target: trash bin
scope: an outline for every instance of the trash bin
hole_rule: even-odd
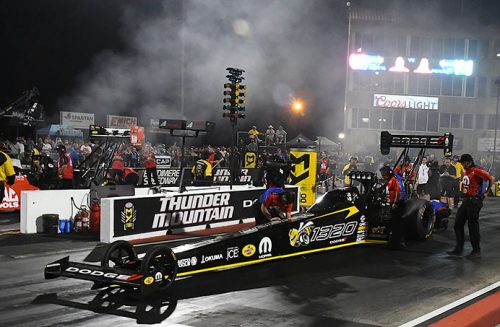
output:
[[[58,233],[59,225],[59,215],[57,214],[44,214],[43,216],[42,214],[43,226],[43,233],[50,234],[56,234]]]

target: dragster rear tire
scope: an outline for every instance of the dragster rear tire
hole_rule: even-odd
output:
[[[160,288],[164,289],[169,287],[175,280],[177,273],[178,269],[176,256],[172,250],[168,247],[164,245],[160,245],[155,247],[148,251],[142,260],[141,265],[141,272],[145,274],[154,274],[157,272],[161,272],[163,275],[163,280],[161,284],[160,283]]]
[[[435,220],[434,210],[432,205],[429,201],[422,199],[412,199],[407,201],[404,214],[403,215],[403,219],[405,234],[405,238],[413,240],[424,240],[429,238],[432,234],[434,228]]]
[[[109,264],[112,263],[116,266],[125,267],[128,262],[137,260],[137,255],[135,250],[133,246],[128,242],[123,240],[119,240],[112,243],[108,246],[104,255],[101,261],[101,267],[106,268],[110,268],[114,267]]]

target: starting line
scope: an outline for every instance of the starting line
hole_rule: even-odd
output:
[[[480,296],[496,289],[500,287],[500,280],[486,287],[453,302],[415,319],[404,324],[400,325],[400,327],[411,327],[416,326],[451,310],[472,300]]]

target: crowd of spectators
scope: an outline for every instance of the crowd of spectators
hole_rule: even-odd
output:
[[[37,139],[19,137],[14,140],[0,140],[1,149],[15,159],[19,159],[25,168],[32,164],[33,155],[42,155],[50,157],[56,163],[58,158],[57,146],[64,145],[74,167],[85,166],[86,159],[98,148],[99,144],[91,140],[85,140],[81,138],[66,138],[45,136]],[[348,184],[348,173],[353,170],[365,170],[377,173],[380,168],[385,165],[394,167],[396,156],[383,156],[374,151],[370,153],[349,153],[338,149],[320,150],[318,155],[317,177],[320,185],[324,186],[325,190]],[[413,169],[415,174],[412,178],[414,185],[425,184],[425,194],[427,198],[434,199],[442,197],[454,199],[459,189],[459,182],[461,171],[456,169],[457,162],[448,158],[438,159],[431,153],[426,157],[424,165],[429,168],[419,172],[420,166]],[[285,145],[287,133],[280,125],[276,131],[272,125],[268,125],[266,132],[261,134],[255,125],[246,133],[246,137],[239,137],[238,146],[234,148],[235,160],[241,165],[246,152],[252,152],[257,153],[257,168],[262,167],[269,157],[273,156],[285,161],[289,161],[289,152]],[[169,144],[161,143],[147,143],[143,146],[132,146],[129,142],[124,142],[117,147],[116,156],[120,157],[125,166],[140,170],[145,168],[145,164],[148,158],[166,156],[170,157],[171,168],[181,167],[181,147],[176,143]],[[209,150],[211,163],[217,168],[228,168],[232,151],[231,147],[223,146],[201,145],[203,146],[186,146],[184,150],[185,167],[192,167],[203,151]],[[449,203],[452,208],[456,204],[450,199]],[[480,160],[479,165],[485,164],[485,160]],[[421,185],[420,192],[424,192]]]

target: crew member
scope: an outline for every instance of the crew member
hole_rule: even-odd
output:
[[[205,149],[200,153],[200,158],[195,164],[192,169],[193,179],[193,185],[200,186],[208,186],[212,184],[212,164],[208,160],[210,156],[209,150]]]
[[[319,171],[319,181],[320,183],[324,183],[325,189],[325,191],[328,191],[329,187],[329,183],[328,179],[330,175],[330,164],[329,159],[326,152],[322,150],[321,155],[321,157]]]
[[[71,189],[73,186],[73,166],[70,155],[66,151],[66,147],[61,144],[57,146],[57,150],[59,154],[58,165],[58,175],[60,182],[61,188],[66,189]]]
[[[403,164],[397,165],[394,170],[394,174],[400,175],[407,185],[405,185],[405,189],[408,190],[412,190],[415,178],[415,171],[413,171],[410,158],[406,155],[403,162]]]
[[[479,214],[483,204],[483,199],[487,194],[490,186],[494,184],[494,177],[489,174],[485,171],[475,166],[471,154],[463,154],[460,158],[459,162],[464,166],[464,176],[462,182],[462,195],[463,199],[456,215],[454,228],[456,237],[456,245],[454,249],[448,253],[451,255],[461,255],[463,251],[464,241],[464,228],[466,221],[468,222],[469,236],[472,247],[472,252],[466,257],[472,259],[481,257],[480,241],[479,218]],[[487,182],[487,187],[485,187],[484,182]]]
[[[5,188],[4,183],[6,183],[10,186],[15,183],[15,172],[12,161],[9,155],[1,151],[0,152],[0,183],[1,181],[0,190],[0,203],[2,202],[5,195]]]
[[[427,184],[429,180],[429,168],[427,164],[427,158],[423,157],[420,165],[418,169],[417,180],[417,194],[418,198],[424,199],[429,201],[430,199]]]
[[[114,182],[115,182],[120,185],[137,185],[139,181],[139,176],[137,172],[133,169],[128,167],[124,167],[124,168],[120,170],[116,170],[114,176]]]
[[[262,224],[268,222],[272,220],[277,220],[286,219],[291,222],[291,215],[293,204],[292,194],[281,187],[276,187],[274,186],[267,189],[266,192],[259,197],[260,207],[262,215],[256,215],[256,225]]]
[[[456,155],[454,156],[453,157],[453,162],[451,162],[451,164],[455,169],[456,173],[455,186],[455,199],[454,203],[457,207],[460,201],[461,189],[461,187],[462,181],[464,173],[464,168],[463,166],[459,161],[460,156]]]
[[[158,180],[157,167],[154,153],[151,147],[149,146],[148,146],[144,155],[145,157],[144,166],[146,171],[148,183],[148,186],[157,185],[159,184]],[[153,180],[154,178],[154,182],[153,184]]]
[[[386,182],[387,201],[391,206],[391,225],[392,233],[389,244],[391,248],[396,250],[406,246],[404,241],[402,217],[405,207],[406,195],[401,177],[391,171],[390,167],[384,165],[380,170],[382,177]]]
[[[344,178],[344,186],[351,186],[351,181],[349,175],[350,172],[352,171],[356,171],[358,170],[357,165],[357,158],[355,157],[351,157],[349,163],[345,165],[343,169],[342,170],[342,174]]]

